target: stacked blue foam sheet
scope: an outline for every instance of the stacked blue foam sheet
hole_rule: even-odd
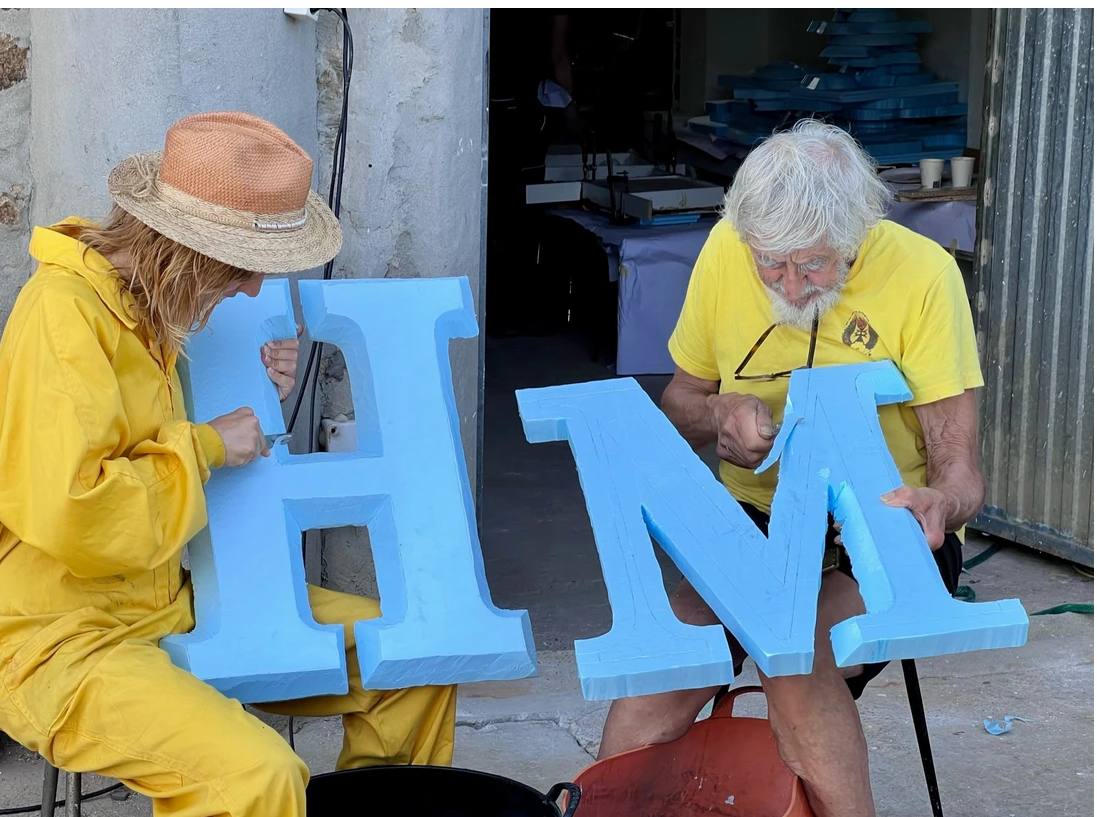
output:
[[[824,118],[850,130],[880,164],[916,164],[921,158],[946,157],[962,152],[966,144],[966,105],[960,101],[958,83],[941,80],[923,66],[918,50],[920,37],[933,31],[927,20],[902,20],[894,9],[838,10],[831,20],[812,21],[808,30],[825,38],[819,57],[824,67],[805,67],[789,61],[763,66],[747,76],[727,75],[719,77],[719,85],[728,92],[728,98],[707,102],[705,116],[691,119],[688,127],[733,150],[749,148],[784,125],[806,115]]]

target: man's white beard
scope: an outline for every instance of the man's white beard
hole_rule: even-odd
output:
[[[783,290],[783,283],[779,280],[775,286],[766,285],[766,292],[771,302],[775,323],[789,325],[809,332],[816,315],[820,317],[836,306],[841,296],[841,291],[849,274],[849,265],[845,264],[840,268],[838,277],[833,285],[825,289],[807,283],[802,296],[815,295],[807,304],[801,307],[792,303],[785,298]]]

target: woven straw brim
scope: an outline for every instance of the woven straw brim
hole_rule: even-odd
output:
[[[180,209],[162,197],[154,186],[146,192],[140,191],[142,179],[150,167],[159,167],[160,152],[132,156],[121,162],[109,175],[108,185],[113,201],[121,208],[161,234],[197,252],[232,266],[257,273],[282,274],[306,270],[323,265],[337,255],[342,245],[342,235],[339,222],[325,202],[314,191],[309,191],[305,207],[305,224],[297,229],[263,233],[252,228],[224,225]],[[212,212],[219,208],[211,204],[208,209]]]

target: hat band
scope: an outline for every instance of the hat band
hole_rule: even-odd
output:
[[[157,178],[154,183],[155,195],[176,209],[204,220],[227,226],[253,230],[260,233],[275,233],[290,232],[305,228],[307,221],[307,216],[305,208],[282,213],[266,214],[234,209],[215,204],[191,195]]]

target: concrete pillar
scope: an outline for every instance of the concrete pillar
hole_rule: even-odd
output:
[[[352,277],[425,277],[466,275],[470,280],[482,334],[484,325],[481,262],[484,244],[483,217],[486,192],[486,131],[485,127],[486,13],[480,10],[355,9],[349,12],[355,43],[342,217],[344,228],[353,238],[338,259],[337,275]],[[456,341],[451,347],[455,391],[472,485],[476,484],[483,336],[475,340]],[[341,26],[332,14],[324,14],[319,22],[319,67],[321,144],[333,142],[341,90]],[[334,587],[369,593],[368,556],[360,531],[342,530],[325,533],[324,556],[325,580]],[[331,354],[325,362],[321,384],[324,416],[352,412],[341,357]]]
[[[312,21],[298,21],[277,10],[94,9],[64,10],[32,10],[31,122],[34,137],[29,155],[36,185],[32,212],[35,223],[48,223],[72,214],[101,217],[110,207],[105,178],[115,163],[131,153],[162,149],[164,131],[176,119],[194,112],[231,109],[244,110],[274,121],[315,157],[316,147],[315,29]]]
[[[173,121],[192,113],[217,110],[242,110],[265,118],[282,128],[313,157],[317,174],[325,159],[317,155],[316,27],[312,20],[289,17],[279,9],[215,10],[98,10],[35,10],[30,14],[33,42],[31,123],[34,141],[29,155],[36,185],[32,211],[35,223],[48,224],[72,214],[100,218],[110,210],[105,180],[111,168],[130,153],[162,149],[165,130]],[[319,559],[311,558],[310,579],[319,579]],[[309,536],[309,553],[318,551],[319,534]]]
[[[280,10],[163,10],[35,10],[29,13],[33,42],[30,103],[33,140],[28,156],[35,183],[32,216],[35,223],[50,223],[71,214],[99,217],[110,209],[104,181],[112,166],[130,153],[160,149],[167,125],[189,112],[242,109],[276,122],[316,159],[317,189],[326,195],[334,137],[341,102],[340,25],[334,15],[322,12],[317,22],[286,17]],[[482,268],[486,190],[486,12],[474,10],[352,10],[356,49],[342,215],[345,244],[335,270],[339,277],[469,276],[482,327]],[[462,435],[472,481],[476,484],[483,339],[456,342],[450,352]],[[360,529],[327,532],[324,548],[325,577],[332,587],[365,593],[374,589],[367,538]],[[329,352],[322,368],[320,417],[352,412],[341,356]],[[309,410],[304,406],[297,431],[304,432]]]

